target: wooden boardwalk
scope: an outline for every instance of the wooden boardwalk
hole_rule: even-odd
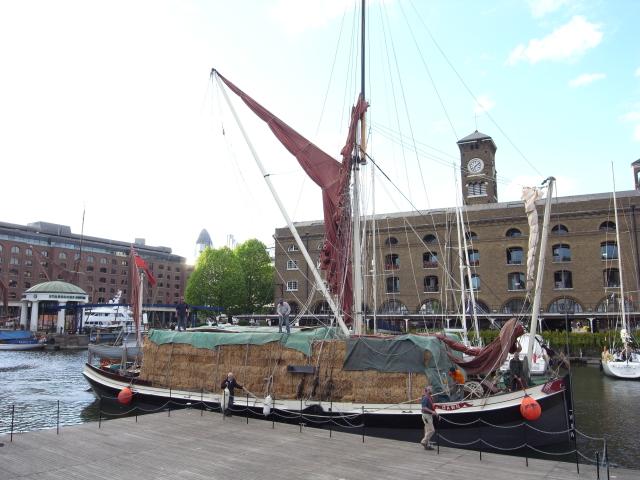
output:
[[[221,414],[191,410],[172,411],[170,418],[165,412],[138,417],[137,424],[134,417],[103,421],[99,430],[97,422],[62,428],[58,436],[55,429],[14,435],[13,442],[9,443],[9,435],[0,435],[0,480],[29,479],[55,480],[94,479],[160,480],[221,479],[307,479],[324,480],[333,479],[356,480],[384,479],[513,480],[546,479],[597,479],[595,466],[580,465],[581,475],[577,475],[575,464],[531,459],[527,468],[523,458],[483,453],[481,462],[477,452],[441,448],[439,456],[435,451],[426,451],[418,444],[368,437],[362,442],[362,436],[334,432],[331,439],[328,431],[306,428],[300,433],[298,426],[271,423],[266,421],[250,420],[248,425],[243,417],[222,418]],[[611,469],[611,478],[619,480],[640,478],[640,471]],[[606,479],[606,471],[601,469],[599,478]]]

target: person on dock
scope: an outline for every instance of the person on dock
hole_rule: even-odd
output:
[[[279,333],[282,333],[283,324],[286,328],[286,332],[290,334],[289,316],[291,309],[288,303],[281,298],[278,302],[277,309],[276,308],[279,318]]]
[[[229,372],[226,378],[222,381],[221,386],[222,389],[228,389],[229,393],[229,399],[226,411],[223,413],[227,416],[231,416],[231,410],[233,406],[234,400],[234,391],[236,388],[240,389],[244,389],[243,385],[238,384],[233,373],[234,372]]]
[[[439,417],[435,409],[432,398],[432,386],[425,386],[424,392],[421,403],[422,407],[422,418],[424,425],[424,436],[420,443],[423,445],[426,450],[433,450],[433,448],[430,444],[430,438],[435,434],[435,429],[433,417]]]
[[[178,320],[178,324],[177,327],[178,331],[186,331],[186,323],[190,308],[188,304],[185,301],[184,297],[180,297],[180,302],[176,306],[176,312]]]

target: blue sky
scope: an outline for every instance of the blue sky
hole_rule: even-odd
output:
[[[230,233],[240,242],[254,236],[271,245],[274,228],[284,224],[221,98],[219,89],[208,81],[209,69],[215,67],[268,108],[335,156],[344,141],[348,110],[358,91],[357,46],[351,41],[356,9],[354,0],[190,1],[6,1],[0,2],[0,157],[3,161],[5,207],[1,220],[22,224],[42,220],[65,224],[80,233],[82,210],[86,208],[85,233],[128,241],[145,236],[149,244],[171,246],[176,253],[190,257],[200,228],[208,228],[216,245],[223,245]],[[640,157],[640,1],[523,0],[463,1],[372,0],[370,4],[367,96],[370,102],[370,151],[403,193],[419,208],[455,205],[458,150],[455,141],[478,128],[496,140],[500,200],[517,200],[522,185],[534,185],[550,174],[558,178],[558,195],[611,191],[611,161],[619,190],[633,189],[630,163]],[[320,194],[264,128],[236,105],[294,220],[320,219]],[[391,187],[376,179],[374,209],[378,212],[412,209]],[[366,209],[373,209],[373,188],[365,186]],[[403,148],[396,139],[407,138]]]

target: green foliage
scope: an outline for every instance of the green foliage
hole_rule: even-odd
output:
[[[206,305],[222,307],[227,314],[250,313],[259,311],[262,306],[272,301],[273,295],[273,269],[264,244],[257,240],[249,240],[232,250],[226,247],[218,249],[208,248],[203,251],[198,259],[193,273],[189,278],[185,292],[185,299],[189,304],[198,305]]]

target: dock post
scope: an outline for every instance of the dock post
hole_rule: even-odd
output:
[[[525,422],[525,456],[526,466],[529,467],[528,454],[528,444],[527,433],[529,426],[527,422]]]
[[[596,451],[596,460],[597,476],[597,480],[600,480],[600,468],[599,457],[599,453],[600,452]]]
[[[247,408],[246,415],[246,422],[248,426],[249,420],[249,394],[247,394],[246,397],[246,410]]]
[[[57,419],[56,430],[56,434],[59,435],[59,431],[60,409],[60,402],[61,401],[57,400]]]
[[[203,388],[201,388],[201,417],[203,416],[203,412],[205,407],[203,399]]]
[[[226,415],[226,411],[224,408],[224,406],[226,402],[226,390],[223,390],[223,400],[220,406],[222,415],[224,420]]]
[[[15,404],[12,404],[11,422],[10,435],[10,442],[12,442],[13,438],[14,422],[15,408]]]
[[[99,429],[101,428],[102,410],[102,398],[100,395],[98,408],[99,410]]]
[[[365,440],[365,434],[366,432],[364,412],[364,404],[362,407],[362,441],[364,444]]]
[[[606,465],[607,479],[608,480],[610,480],[610,470],[608,458],[608,451],[607,447],[606,438],[605,437],[604,450],[604,460]]]
[[[303,400],[304,399],[300,398],[300,425],[299,423],[300,429],[300,433],[302,433],[302,427],[303,421],[302,423],[303,417],[302,413],[303,405]]]
[[[436,441],[437,453],[439,456],[440,450],[439,433],[436,429]]]

